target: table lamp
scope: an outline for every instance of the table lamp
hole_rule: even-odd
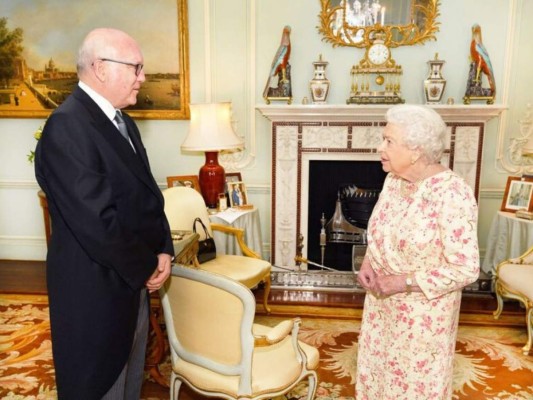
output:
[[[225,182],[225,172],[223,167],[218,164],[218,153],[222,150],[230,150],[242,148],[244,145],[242,138],[238,137],[233,130],[231,123],[231,102],[217,103],[190,104],[190,125],[188,134],[180,148],[185,151],[201,151],[205,152],[205,165],[202,166],[199,172],[199,182],[202,195],[208,208],[216,208],[220,192],[224,194]]]

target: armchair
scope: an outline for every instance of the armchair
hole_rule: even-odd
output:
[[[195,259],[194,264],[197,268],[229,277],[243,284],[250,289],[255,288],[258,284],[263,283],[264,287],[263,305],[267,313],[269,313],[268,299],[271,285],[271,264],[263,259],[247,246],[244,240],[244,233],[242,229],[211,223],[205,202],[201,194],[195,190],[187,187],[173,187],[163,190],[163,195],[165,199],[165,213],[172,230],[192,230],[193,224],[196,217],[200,217],[211,235],[214,229],[235,236],[244,256],[235,255],[217,254],[216,258],[201,264]],[[204,232],[200,232],[200,240],[204,240]]]
[[[496,272],[494,278],[494,284],[497,300],[497,310],[493,313],[496,320],[503,311],[503,298],[508,298],[517,300],[524,305],[526,312],[526,321],[528,336],[528,341],[522,350],[526,356],[529,352],[533,343],[533,247],[531,247],[520,257],[503,261],[496,268]]]
[[[286,320],[271,328],[254,323],[255,311],[255,297],[248,288],[236,281],[214,273],[177,265],[172,267],[172,274],[160,292],[171,352],[172,371],[170,385],[170,400],[177,400],[182,382],[196,392],[204,396],[228,399],[258,399],[273,398],[287,393],[306,377],[308,381],[308,400],[313,400],[316,391],[319,356],[317,349],[297,340],[300,319]]]

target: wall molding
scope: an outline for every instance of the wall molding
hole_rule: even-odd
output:
[[[47,249],[46,240],[43,234],[43,237],[17,236],[0,236],[0,259],[15,260],[21,260],[42,261],[46,259]]]
[[[240,171],[254,165],[256,160],[256,149],[255,100],[255,90],[256,82],[255,78],[256,40],[256,0],[242,0],[241,7],[246,10],[245,32],[246,43],[243,50],[245,54],[244,79],[244,87],[242,95],[243,110],[237,115],[233,112],[233,126],[237,125],[241,129],[236,129],[236,133],[244,139],[245,145],[244,149],[240,151],[221,153],[220,162],[227,171]],[[215,102],[219,100],[216,91],[218,86],[215,75],[219,49],[214,45],[218,27],[216,23],[216,19],[217,7],[224,7],[228,5],[212,0],[204,0],[204,33],[205,40],[204,44],[205,68],[205,85],[206,89],[205,102]]]
[[[47,248],[44,233],[43,236],[9,236],[11,235],[0,236],[0,259],[42,261],[46,259]],[[4,189],[25,190],[30,189],[35,190],[39,187],[36,182],[26,181],[25,180],[19,181],[0,181],[0,189]],[[496,188],[480,189],[480,200],[501,200],[504,190]],[[258,184],[256,185],[247,185],[247,191],[254,195],[271,197],[271,186],[268,184]],[[270,242],[264,241],[262,245],[263,254],[270,254],[271,246]],[[166,182],[158,184],[161,189],[166,189]],[[483,257],[485,253],[485,248],[480,248],[480,253]]]
[[[30,180],[0,180],[0,189],[32,189],[36,190],[41,189],[35,180],[32,181]]]

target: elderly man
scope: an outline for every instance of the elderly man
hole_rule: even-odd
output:
[[[37,179],[47,198],[53,226],[47,258],[47,277],[54,361],[59,399],[139,399],[141,390],[148,325],[149,306],[147,292],[158,290],[169,276],[173,249],[169,226],[164,213],[163,197],[150,171],[147,155],[134,121],[120,109],[136,103],[139,88],[145,80],[142,54],[137,43],[126,33],[113,29],[102,28],[94,30],[87,35],[79,51],[77,65],[79,84],[72,94],[48,119],[36,150],[35,166]]]

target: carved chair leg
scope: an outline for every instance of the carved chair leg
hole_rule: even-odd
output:
[[[528,340],[526,344],[523,348],[522,350],[524,355],[528,355],[530,351],[533,344],[533,305],[529,304],[526,311],[526,318],[527,328]]]
[[[155,337],[153,345],[148,347],[152,349],[146,354],[145,368],[153,379],[160,385],[164,387],[169,387],[169,384],[159,371],[159,365],[164,357],[165,347],[165,341],[164,336],[158,321],[158,312],[161,310],[157,307],[153,308],[152,305],[149,316],[150,329]],[[154,336],[149,335],[149,338]]]
[[[498,281],[496,279],[495,286],[495,291],[497,303],[497,308],[493,313],[494,319],[498,319],[501,314],[503,310],[503,300],[500,293],[501,289],[501,286],[500,286]]]
[[[271,278],[270,274],[265,278],[264,283],[264,292],[263,303],[265,310],[267,314],[270,314],[271,310],[269,306],[268,305],[268,301],[271,288]]]
[[[316,374],[310,374],[308,378],[308,393],[307,400],[313,400],[315,396],[317,388],[317,378]]]
[[[177,378],[174,372],[172,372],[171,375],[170,396],[170,400],[176,400],[178,399],[181,386],[182,382],[178,379]]]

